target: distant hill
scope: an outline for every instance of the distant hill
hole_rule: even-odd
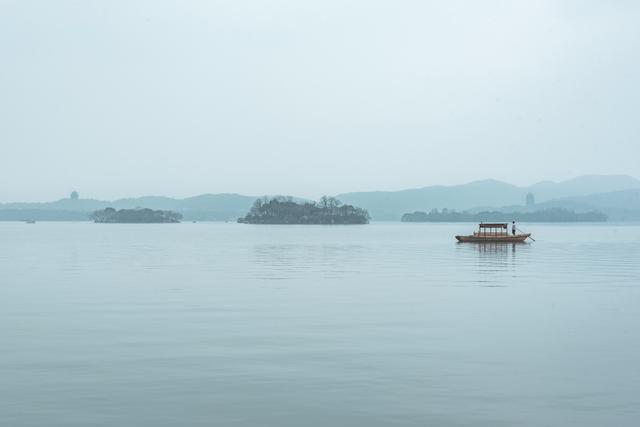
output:
[[[557,183],[546,181],[540,182],[527,188],[527,192],[532,192],[535,196],[538,203],[558,198],[584,196],[602,193],[613,192],[640,188],[640,180],[626,175],[585,175],[565,181]]]
[[[540,204],[535,205],[535,209],[561,208],[570,209],[579,212],[586,212],[596,210],[608,214],[609,220],[616,221],[640,221],[640,188],[636,189],[608,192],[577,197],[571,197],[554,199]]]
[[[111,207],[115,209],[133,209],[139,207],[157,210],[169,210],[181,213],[185,220],[235,220],[247,212],[257,197],[246,196],[237,194],[207,194],[183,199],[177,199],[166,197],[150,196],[121,199],[113,201],[105,201],[90,199],[62,199],[57,201],[45,203],[12,203],[0,204],[0,220],[22,220],[27,219],[50,220],[89,220],[89,214],[94,211]]]
[[[397,191],[385,191],[350,193],[342,194],[335,196],[342,202],[362,207],[368,210],[374,220],[400,220],[403,213],[419,211],[428,211],[434,208],[464,209],[475,206],[499,206],[519,203],[527,192],[513,185],[493,180],[484,180],[456,186],[435,186]]]
[[[461,210],[471,209],[478,210],[501,206],[522,206],[528,193],[534,193],[537,203],[549,201],[555,198],[565,198],[640,188],[640,181],[632,177],[621,175],[602,176],[598,175],[588,175],[561,182],[544,181],[527,187],[521,187],[494,180],[477,181],[462,185],[452,186],[432,186],[407,190],[346,193],[335,196],[343,202],[356,205],[368,210],[374,220],[399,220],[404,213],[419,211],[427,211],[437,208],[445,208]],[[570,207],[562,205],[556,207]]]
[[[559,208],[581,213],[596,211],[606,214],[610,221],[640,221],[640,188],[635,189],[607,192],[574,197],[562,197],[529,206],[515,205],[488,208],[486,207],[476,207],[468,210],[469,213],[478,213],[484,211],[491,210],[501,212],[512,212],[516,211],[525,212],[534,212],[540,210],[552,209]]]

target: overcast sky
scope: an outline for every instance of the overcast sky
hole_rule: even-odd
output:
[[[640,175],[640,2],[564,1],[312,1],[290,0],[266,1],[0,1],[0,201],[50,200],[63,197],[76,188],[83,197],[107,199],[148,194],[182,197],[201,193],[288,194],[311,197],[349,191],[410,188],[434,184],[455,184],[489,177],[523,185],[546,179],[559,180],[590,173]]]

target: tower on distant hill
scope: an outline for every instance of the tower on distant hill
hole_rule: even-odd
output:
[[[533,193],[528,193],[526,196],[526,206],[529,207],[535,205],[535,197]]]

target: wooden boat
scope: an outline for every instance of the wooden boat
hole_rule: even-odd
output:
[[[522,243],[532,235],[530,233],[518,234],[513,235],[508,233],[508,223],[480,223],[478,230],[471,235],[456,235],[455,238],[460,242],[483,243]]]

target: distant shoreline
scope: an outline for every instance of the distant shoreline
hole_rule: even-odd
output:
[[[129,224],[134,223],[150,224],[169,223],[179,223],[182,218],[181,214],[176,212],[159,210],[154,210],[146,208],[136,209],[125,209],[117,210],[111,207],[93,212],[90,217],[95,223],[125,223]]]
[[[567,209],[555,208],[530,212],[508,212],[488,211],[476,213],[471,213],[466,211],[460,212],[453,210],[443,209],[441,212],[435,209],[428,213],[419,211],[405,214],[401,217],[401,222],[470,222],[474,223],[491,222],[508,222],[513,221],[533,223],[552,223],[585,222],[589,223],[598,222],[607,222],[607,215],[596,211],[578,213]]]

